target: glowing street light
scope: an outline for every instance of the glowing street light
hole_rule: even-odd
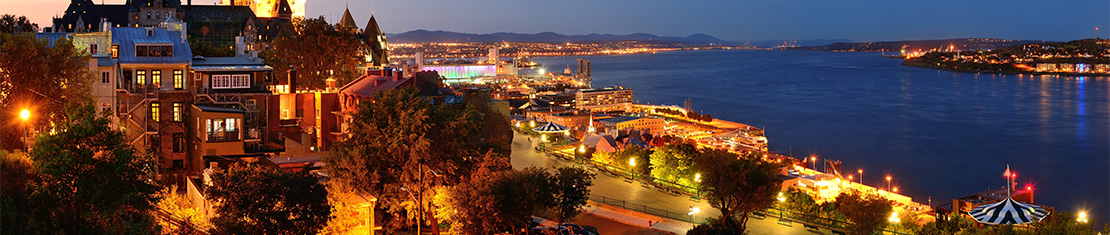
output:
[[[22,122],[24,126],[23,127],[23,134],[22,136],[25,146],[24,152],[28,152],[29,150],[29,137],[27,137],[27,127],[28,121],[30,117],[30,112],[28,109],[24,109],[20,111],[20,116],[23,121]]]
[[[858,169],[858,172],[860,176],[860,183],[862,186],[862,178],[863,180],[862,173],[863,173],[862,169]]]
[[[1088,221],[1088,220],[1087,216],[1085,212],[1079,212],[1078,215],[1077,222],[1083,223],[1087,223]]]
[[[585,145],[580,145],[579,149],[578,150],[579,153],[585,153],[586,151]]]
[[[898,214],[895,210],[895,212],[892,212],[892,214],[890,218],[887,220],[892,223],[898,223],[900,222],[900,218],[898,218]]]
[[[630,166],[635,167],[636,165],[636,163],[635,158],[630,158],[629,163]]]
[[[784,196],[782,192],[779,192],[778,197],[777,195],[777,199],[781,202],[785,202],[786,198]]]
[[[30,112],[28,109],[24,109],[20,111],[20,116],[23,121],[27,121],[30,117]]]
[[[891,176],[888,175],[886,178],[886,180],[888,184],[888,192],[891,188],[891,178],[892,180]]]
[[[700,210],[699,208],[695,206],[691,206],[688,215],[690,215],[692,221],[695,220],[696,216],[696,214],[700,212]]]
[[[696,173],[695,176],[694,182],[695,180],[695,182],[699,182],[699,183],[701,182],[700,177],[701,177],[700,173]]]

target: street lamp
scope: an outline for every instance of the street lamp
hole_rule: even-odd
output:
[[[630,171],[630,175],[633,179],[634,181],[635,177],[635,169],[636,163],[635,158],[631,158],[629,159]]]
[[[862,178],[862,173],[863,173],[862,169],[858,169],[858,172],[860,176],[860,184],[863,185],[862,182],[863,176]]]
[[[887,220],[892,223],[898,223],[900,222],[900,218],[898,218],[898,214],[895,210],[895,212],[892,212],[892,214],[890,218]]]
[[[701,174],[696,172],[694,180],[697,184],[696,193],[697,191],[697,196],[700,197],[700,186],[701,178],[700,180]]]
[[[694,222],[696,219],[696,214],[700,212],[700,210],[699,208],[695,206],[691,206],[690,208],[690,212],[687,214],[691,216],[691,222]]]
[[[29,139],[27,136],[27,132],[28,121],[30,117],[30,112],[28,109],[24,109],[20,111],[20,116],[22,120],[23,125],[23,133],[22,137],[25,147],[24,151],[26,152],[29,151]]]
[[[816,166],[815,168],[816,161],[816,157],[815,155],[811,155],[810,159],[811,163],[811,169],[814,171],[816,171]]]
[[[887,175],[889,176],[886,176],[886,180],[888,184],[888,191],[890,191],[891,187],[891,176]]]
[[[1077,222],[1083,223],[1087,223],[1088,221],[1087,216],[1085,212],[1079,212],[1078,215]]]

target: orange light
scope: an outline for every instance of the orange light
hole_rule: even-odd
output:
[[[887,181],[890,181],[891,179],[890,175],[889,177],[888,175],[886,178]]]

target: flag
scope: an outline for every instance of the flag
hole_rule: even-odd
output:
[[[1006,171],[1005,169],[1003,176],[1005,176],[1003,177],[1009,179],[1011,175],[1011,172],[1009,166],[1007,165]]]

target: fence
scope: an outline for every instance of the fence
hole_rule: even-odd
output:
[[[688,211],[672,211],[648,206],[644,204],[633,203],[625,200],[610,198],[603,196],[591,196],[591,200],[599,203],[622,208],[634,211],[657,216],[669,219],[693,223],[696,223],[694,217],[688,215]]]

